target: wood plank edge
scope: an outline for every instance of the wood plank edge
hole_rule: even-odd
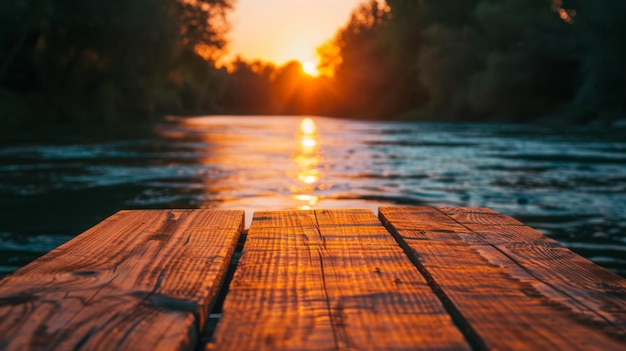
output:
[[[229,288],[235,272],[238,267],[238,261],[240,257],[235,258],[235,253],[242,252],[246,241],[248,230],[245,226],[245,211],[236,211],[241,213],[242,219],[237,230],[236,239],[232,250],[229,250],[229,257],[225,261],[228,265],[221,278],[214,297],[208,306],[207,313],[202,325],[197,324],[199,333],[197,337],[196,350],[205,349],[212,341],[213,337],[221,318],[223,304],[225,299],[228,294]],[[221,316],[215,321],[211,321],[214,310],[219,303],[220,308],[219,313],[215,313]]]
[[[485,341],[462,314],[458,308],[454,304],[428,271],[420,261],[416,254],[398,232],[385,215],[385,210],[389,208],[402,208],[400,207],[380,207],[378,211],[378,217],[383,225],[394,238],[408,257],[425,279],[427,283],[442,304],[444,308],[450,316],[454,324],[459,330],[473,350],[478,351],[487,351],[489,349]]]
[[[210,314],[222,294],[226,295],[229,285],[228,279],[230,267],[233,262],[234,255],[240,245],[243,245],[240,240],[245,239],[246,232],[245,227],[245,211],[239,210],[224,210],[230,212],[235,215],[240,215],[241,219],[238,226],[235,230],[235,234],[226,254],[224,261],[225,267],[224,269],[220,269],[221,275],[219,279],[219,284],[216,286],[215,293],[211,300],[207,305],[208,307],[201,322],[198,318],[198,329],[200,333],[200,336],[202,336],[203,331]]]
[[[494,242],[491,238],[472,227],[475,223],[461,223],[442,208],[436,208],[441,212],[464,227],[481,242],[490,247],[516,267],[522,270],[524,274],[533,279],[533,288],[545,299],[547,304],[559,309],[563,309],[572,315],[578,322],[591,324],[604,331],[612,337],[622,338],[626,335],[626,331],[617,319],[609,318],[589,304],[587,300],[574,292],[570,292],[539,276],[531,269],[511,255],[505,244]],[[556,248],[565,249],[575,256],[594,265],[591,261],[572,251],[559,242],[537,231],[542,236],[538,240],[551,243]],[[501,265],[496,263],[496,265],[500,266],[505,274],[513,279],[520,281],[525,281],[526,277],[517,274]],[[511,224],[492,224],[495,226],[504,228],[509,227],[523,227],[536,230],[519,221],[519,225]],[[502,218],[510,218],[516,221],[513,217],[492,211]],[[478,248],[480,255],[490,261],[490,259]],[[616,274],[598,266],[609,274],[617,276]],[[473,213],[467,207],[468,213]]]
[[[510,255],[507,250],[492,242],[478,231],[469,227],[452,217],[441,208],[431,207],[467,229],[478,240],[494,250],[513,265],[523,271],[526,275],[534,280],[533,287],[545,300],[546,304],[558,309],[563,309],[572,315],[576,321],[593,325],[608,335],[621,341],[626,335],[626,331],[616,322],[608,319],[601,313],[596,310],[585,301],[580,299],[575,293],[571,293],[539,277],[530,269]],[[424,210],[418,211],[411,211],[412,207],[379,207],[379,217],[383,224],[399,243],[429,283],[437,284],[420,262],[414,251],[410,247],[408,239],[402,236],[390,221],[383,214],[388,211],[394,211],[418,213],[429,212]],[[514,280],[524,281],[525,278],[506,270],[502,272]],[[554,241],[557,246],[571,251],[558,242]],[[518,226],[534,229],[522,223]],[[587,261],[589,260],[573,252],[577,256]],[[490,261],[480,250],[479,254]],[[493,213],[508,217],[493,210]],[[546,292],[553,291],[554,296]],[[542,234],[542,238],[550,238]],[[502,224],[496,226],[508,226]],[[440,292],[445,295],[445,291]]]

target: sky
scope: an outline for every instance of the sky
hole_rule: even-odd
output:
[[[229,16],[231,30],[227,37],[230,41],[224,61],[229,61],[238,55],[247,60],[259,59],[281,65],[288,61],[293,60],[317,62],[315,49],[327,41],[333,38],[338,29],[347,23],[351,13],[363,0],[236,0],[234,10]]]

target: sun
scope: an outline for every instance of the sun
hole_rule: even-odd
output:
[[[309,61],[304,61],[302,64],[302,71],[307,74],[314,77],[319,75],[319,72],[316,66],[313,62]]]

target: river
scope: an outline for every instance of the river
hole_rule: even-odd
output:
[[[161,208],[206,208],[245,209],[248,223],[254,210],[267,209],[362,207],[374,209],[383,204],[489,207],[512,216],[552,237],[574,251],[626,277],[626,129],[601,130],[573,129],[562,131],[538,126],[354,121],[319,117],[208,116],[192,118],[170,117],[162,122],[146,126],[121,126],[112,130],[40,129],[4,137],[0,144],[0,276],[11,272],[66,241],[120,209]]]

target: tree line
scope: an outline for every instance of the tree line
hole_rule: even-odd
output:
[[[626,117],[626,49],[620,44],[626,33],[626,24],[620,17],[626,10],[626,2],[619,0],[368,0],[355,9],[345,26],[340,28],[333,39],[319,47],[320,71],[329,73],[316,78],[303,74],[299,63],[294,61],[279,67],[266,62],[235,59],[228,69],[215,66],[225,46],[226,14],[236,5],[229,0],[121,0],[72,2],[63,0],[4,0],[0,5],[0,112],[5,120],[44,118],[56,121],[141,119],[168,114],[313,114],[360,118],[530,122],[548,120],[564,123],[611,123]]]
[[[212,64],[226,43],[224,37],[227,29],[226,14],[232,7],[231,0],[91,0],[87,1],[51,0],[3,0],[0,4],[0,113],[4,121],[100,122],[127,119],[142,119],[167,113],[211,111],[216,108],[220,76]]]
[[[343,107],[348,114],[446,120],[498,120],[524,122],[548,119],[578,123],[600,122],[606,123],[626,117],[626,50],[621,43],[626,34],[626,22],[620,18],[626,11],[626,2],[618,0],[587,1],[582,0],[387,0],[386,5],[373,0],[362,5],[356,10],[347,26],[340,31],[330,45],[341,48],[325,60],[327,64],[340,61],[336,68],[337,83],[348,95],[357,97]]]

